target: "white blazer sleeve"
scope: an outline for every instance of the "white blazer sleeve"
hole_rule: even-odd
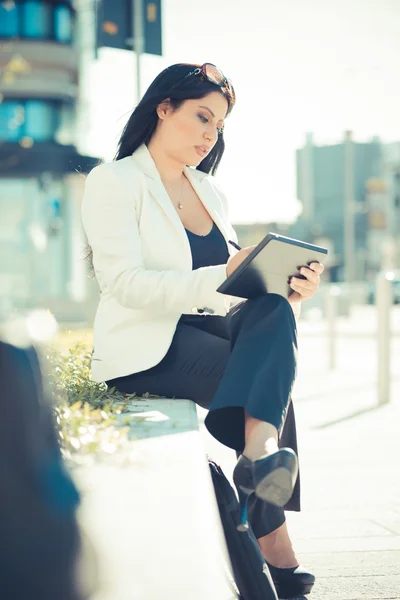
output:
[[[134,206],[134,200],[114,172],[105,165],[100,165],[92,170],[87,177],[82,204],[82,219],[88,242],[92,249],[94,269],[101,289],[105,289],[124,307],[134,309],[158,309],[164,312],[176,312],[186,314],[192,314],[196,308],[203,309],[211,309],[217,315],[225,315],[229,308],[229,297],[215,291],[226,278],[226,265],[205,267],[192,271],[158,271],[145,269],[143,265],[140,236]]]

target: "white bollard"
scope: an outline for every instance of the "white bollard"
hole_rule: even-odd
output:
[[[325,313],[327,321],[328,358],[329,364],[329,369],[334,370],[336,366],[336,339],[337,335],[336,329],[337,307],[337,302],[340,291],[338,287],[333,285],[328,287],[325,296]]]
[[[378,373],[378,380],[377,395],[378,405],[387,404],[390,400],[390,391],[391,367],[390,363],[391,357],[390,353],[391,341],[391,330],[390,321],[391,309],[393,301],[393,295],[392,282],[390,278],[390,273],[386,273],[376,279],[376,285],[377,330]]]

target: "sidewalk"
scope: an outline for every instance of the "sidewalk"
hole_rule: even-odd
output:
[[[324,414],[323,400],[300,403],[297,410],[300,439],[302,479],[302,513],[288,515],[289,528],[300,560],[316,574],[317,582],[311,597],[316,600],[351,600],[400,599],[400,475],[398,461],[400,456],[398,427],[400,412],[398,401],[373,411],[371,391],[363,393],[366,403],[366,412],[360,412],[356,394],[341,394],[338,400],[338,419],[332,419],[333,410],[327,419]],[[394,386],[394,396],[400,397],[400,385]],[[343,416],[348,409],[348,420]]]
[[[309,600],[400,600],[400,368],[400,338],[394,338],[392,345],[392,384],[390,404],[376,408],[376,374],[375,343],[372,337],[365,337],[365,329],[372,331],[371,321],[357,315],[340,327],[347,334],[338,340],[338,361],[336,371],[330,372],[327,367],[326,341],[322,334],[324,324],[299,323],[299,372],[293,395],[298,423],[302,485],[302,513],[288,513],[288,526],[299,558],[318,578]],[[220,455],[227,472],[234,459],[222,451]]]

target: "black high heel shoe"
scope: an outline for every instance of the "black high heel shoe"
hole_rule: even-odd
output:
[[[271,565],[266,561],[279,598],[296,598],[310,593],[315,582],[315,576],[300,565],[296,567],[288,568],[279,568]]]
[[[241,518],[240,523],[237,528],[240,532],[248,530],[247,507],[247,503],[249,495],[254,492],[260,498],[270,503],[280,507],[284,506],[291,497],[296,480],[298,471],[298,463],[296,454],[291,448],[283,448],[277,452],[266,457],[252,462],[242,454],[239,459],[233,473],[233,479],[238,491],[239,499],[241,510]]]

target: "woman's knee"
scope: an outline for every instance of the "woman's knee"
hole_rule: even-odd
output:
[[[287,299],[279,294],[271,293],[249,300],[248,303],[253,307],[259,310],[261,310],[265,313],[269,313],[273,311],[278,311],[282,313],[286,313],[293,316],[293,311],[291,305]]]

